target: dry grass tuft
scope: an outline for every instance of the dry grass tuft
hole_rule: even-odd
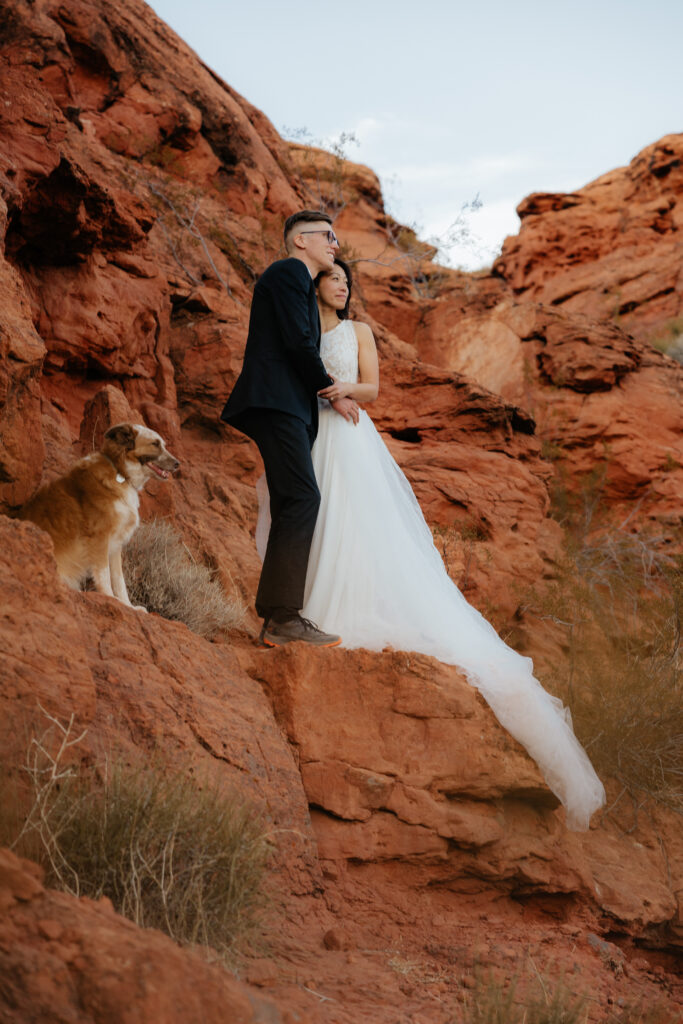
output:
[[[658,350],[663,352],[680,363],[683,363],[683,317],[675,317],[666,322],[659,327],[657,333],[649,339],[651,344]]]
[[[596,999],[586,992],[576,994],[562,977],[554,981],[542,975],[533,966],[533,973],[518,975],[509,980],[500,980],[491,973],[476,972],[474,988],[467,992],[462,1010],[453,1020],[453,1024],[587,1024],[596,1019],[590,1005],[595,1007]],[[626,1004],[612,1008],[607,1018],[599,1017],[605,1024],[683,1024],[683,1014],[667,1002],[646,1005]]]
[[[32,791],[23,826],[12,844],[18,853],[38,859],[47,871],[47,882],[76,896],[109,897],[116,910],[142,927],[161,929],[179,943],[209,946],[228,959],[257,933],[269,900],[265,880],[272,847],[260,815],[235,793],[227,795],[209,783],[201,785],[185,774],[169,772],[165,765],[132,766],[118,760],[96,767],[68,764],[82,736],[74,736],[73,720],[66,726],[48,714],[52,725],[41,738],[32,740],[25,767]]]
[[[475,986],[468,995],[462,1024],[587,1024],[586,997],[574,995],[562,980],[552,984],[539,975],[530,983],[525,985],[523,995],[519,990],[519,980],[516,976],[508,983],[498,981],[492,974],[484,975],[478,972],[475,976]]]
[[[140,525],[123,552],[123,566],[125,579],[131,601],[168,619],[183,622],[194,632],[208,639],[240,625],[244,615],[244,607],[238,599],[227,597],[219,583],[206,566],[194,560],[179,534],[163,519]]]
[[[607,1019],[606,1024],[683,1024],[683,1014],[679,1009],[672,1007],[671,1002],[657,1000],[656,1003],[645,1006],[640,1002],[636,1004],[629,1004],[613,1009]]]
[[[569,704],[576,732],[599,773],[619,780],[623,795],[648,795],[673,808],[683,811],[683,704],[681,689],[681,630],[683,618],[683,560],[675,553],[671,535],[654,530],[634,532],[630,524],[633,513],[621,522],[611,523],[600,509],[601,480],[597,477],[592,487],[585,488],[574,506],[562,504],[562,516],[568,539],[565,559],[554,583],[542,593],[535,592],[526,603],[525,610],[548,622],[561,639],[566,658],[540,677],[545,686]]]
[[[558,585],[554,597],[558,620],[567,623],[567,658],[563,669],[553,675],[552,686],[570,704],[576,732],[598,770],[620,781],[624,790],[633,796],[643,792],[674,808],[683,809],[683,708],[680,673],[680,637],[683,602],[683,577],[679,568],[663,577],[656,592],[645,595],[634,588],[623,591],[592,588],[584,576],[570,571]]]

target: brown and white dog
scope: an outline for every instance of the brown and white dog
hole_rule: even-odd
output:
[[[30,520],[48,532],[53,540],[59,574],[69,586],[78,590],[90,576],[98,592],[117,598],[125,604],[131,606],[122,570],[122,550],[139,524],[139,493],[150,478],[167,479],[179,466],[178,460],[168,452],[160,435],[145,426],[123,423],[107,429],[101,450],[79,460],[66,474],[40,489],[19,513],[20,518]]]

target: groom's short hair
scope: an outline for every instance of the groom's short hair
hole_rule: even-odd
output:
[[[303,210],[290,215],[285,222],[283,232],[285,248],[289,253],[291,240],[297,232],[293,230],[297,224],[305,222],[324,222],[332,226],[332,218],[326,213],[319,211],[307,210]]]

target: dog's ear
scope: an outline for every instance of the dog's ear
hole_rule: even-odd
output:
[[[136,433],[133,427],[129,424],[124,423],[113,426],[108,429],[104,436],[105,440],[111,441],[125,450],[129,451],[134,449],[136,440]]]

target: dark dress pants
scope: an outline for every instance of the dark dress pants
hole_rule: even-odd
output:
[[[256,442],[262,457],[270,496],[271,528],[256,598],[256,608],[258,615],[267,620],[276,608],[280,616],[285,608],[294,614],[302,608],[304,601],[304,590],[310,549],[320,503],[320,494],[315,477],[311,456],[313,438],[311,429],[298,417],[271,409],[251,409],[241,415],[238,427]]]

